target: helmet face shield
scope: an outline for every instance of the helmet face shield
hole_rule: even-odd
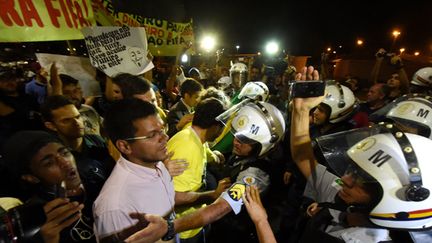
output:
[[[372,223],[382,227],[389,228],[415,230],[426,230],[432,228],[432,197],[429,193],[432,189],[432,177],[427,175],[432,169],[430,154],[432,143],[430,139],[415,134],[403,133],[390,124],[383,126],[376,125],[368,129],[358,129],[330,135],[317,139],[315,154],[325,162],[338,173],[347,184],[354,182],[361,184],[365,184],[365,188],[373,188],[368,185],[377,185],[379,190],[372,191],[371,195],[373,200],[370,206],[369,218]]]
[[[243,86],[242,85],[246,83],[248,76],[248,69],[245,63],[236,63],[234,65],[233,63],[230,69],[230,76],[232,81],[232,85],[233,85],[235,89],[239,89]]]
[[[351,160],[346,153],[349,149],[360,141],[372,135],[384,132],[381,126],[376,125],[376,126],[362,128],[350,130],[323,136],[319,137],[315,139],[314,148],[316,156],[318,160],[321,164],[328,165],[339,176],[343,176]]]
[[[377,180],[373,178],[353,161],[349,159],[350,160],[346,161],[346,166],[343,173],[341,177],[344,178],[349,178],[350,183],[350,187],[352,184],[363,185],[366,183],[372,183],[377,182]]]
[[[235,129],[231,129],[231,132],[235,138],[239,140],[242,144],[255,144],[258,142],[254,140],[241,133],[235,131]]]
[[[282,113],[274,106],[265,102],[253,102],[249,99],[245,99],[225,112],[215,118],[230,128],[234,136],[240,140],[240,142],[249,144],[253,143],[257,143],[261,144],[258,156],[262,156],[269,151],[282,139],[285,132],[285,122]]]
[[[232,81],[232,85],[237,89],[241,88],[246,82],[247,80],[247,72],[233,72],[231,76]]]

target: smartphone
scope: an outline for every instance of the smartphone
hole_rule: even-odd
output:
[[[294,98],[318,97],[324,95],[325,89],[326,84],[325,81],[319,80],[315,80],[313,81],[297,81],[293,83],[292,82],[291,91],[291,97]]]

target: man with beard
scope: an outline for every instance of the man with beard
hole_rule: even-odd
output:
[[[121,100],[112,105],[104,120],[104,126],[110,138],[122,155],[115,166],[111,175],[106,182],[94,205],[94,211],[96,235],[100,239],[134,225],[136,221],[130,217],[128,213],[139,212],[161,215],[164,217],[174,219],[174,205],[209,202],[215,200],[223,190],[225,184],[221,183],[217,190],[205,192],[175,192],[171,176],[162,161],[172,160],[168,155],[167,145],[168,137],[162,121],[157,112],[156,107],[148,102],[134,98]]]
[[[64,74],[60,74],[59,76],[62,83],[62,92],[64,96],[71,100],[71,101],[75,106],[78,110],[83,120],[85,130],[85,134],[91,134],[100,135],[101,120],[100,116],[94,108],[88,105],[84,104],[83,92],[80,85],[78,80],[68,75]]]

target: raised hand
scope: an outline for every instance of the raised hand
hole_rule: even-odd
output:
[[[174,152],[170,152],[168,155],[167,160],[166,158],[163,162],[168,171],[171,176],[172,177],[180,175],[187,169],[189,164],[188,164],[186,160],[182,159],[171,159],[174,154]]]
[[[267,215],[266,211],[263,206],[261,201],[258,188],[255,186],[248,186],[244,195],[243,196],[243,201],[245,205],[249,215],[255,224],[265,220],[266,222],[267,218]]]
[[[313,66],[308,66],[310,67],[303,67],[303,68],[300,72],[296,74],[295,79],[296,80],[300,81],[300,80],[304,81],[309,80],[319,80],[319,74],[317,70],[314,70]]]
[[[40,231],[45,243],[58,243],[60,238],[60,232],[67,227],[79,219],[81,215],[80,210],[83,209],[84,205],[77,202],[69,202],[69,198],[57,198],[47,203],[44,207],[44,209],[47,219],[46,223],[42,226]]]
[[[218,198],[223,192],[231,186],[231,181],[229,177],[226,177],[225,179],[219,180],[218,185],[214,193],[214,199]]]
[[[299,98],[295,98],[293,101],[294,109],[297,110],[304,110],[308,111],[315,107],[320,103],[321,103],[325,96],[320,96],[322,97]],[[296,81],[298,81],[319,80],[319,74],[317,70],[316,70],[311,66],[307,67],[305,67],[300,71],[302,72],[297,73],[295,77]]]
[[[193,113],[189,114],[185,114],[179,121],[176,126],[176,127],[178,131],[182,130],[184,126],[190,122],[192,122],[194,115]]]

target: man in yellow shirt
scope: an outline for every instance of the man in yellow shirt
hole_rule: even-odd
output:
[[[181,175],[174,177],[174,188],[176,192],[201,191],[205,190],[205,179],[207,159],[205,145],[208,141],[212,141],[219,135],[223,128],[223,124],[215,119],[218,115],[224,112],[225,108],[221,101],[214,98],[210,98],[200,102],[196,108],[192,126],[184,129],[173,136],[168,142],[168,151],[174,153],[172,159],[180,158],[184,159],[188,162],[189,166]],[[204,233],[203,228],[198,228],[180,233],[181,242],[204,242]],[[187,205],[176,208],[177,218],[190,213],[206,205],[204,204],[196,204],[193,206]]]

